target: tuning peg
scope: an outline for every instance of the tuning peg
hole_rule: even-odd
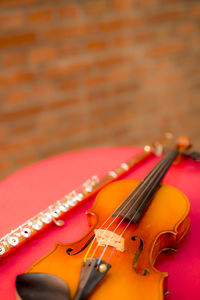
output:
[[[184,155],[193,159],[196,161],[200,161],[200,152],[194,151],[190,152],[186,151],[183,152]]]

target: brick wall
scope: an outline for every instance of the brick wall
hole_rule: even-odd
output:
[[[198,97],[200,85],[200,2],[192,0],[79,0],[67,1],[33,0],[0,0],[0,139],[0,177],[2,178],[27,165],[56,154],[83,148],[118,145],[142,145],[146,142],[153,140],[167,130],[171,130],[176,134],[188,134],[192,139],[196,147],[200,149],[200,101]]]

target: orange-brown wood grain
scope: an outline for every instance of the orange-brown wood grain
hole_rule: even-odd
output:
[[[151,203],[138,224],[131,224],[125,232],[123,236],[125,239],[125,252],[115,251],[114,252],[109,262],[112,266],[104,278],[97,286],[88,299],[96,300],[105,299],[130,299],[141,300],[145,299],[162,300],[167,290],[167,273],[162,273],[154,268],[155,261],[160,252],[170,248],[177,248],[178,242],[184,235],[189,227],[189,202],[185,195],[175,188],[165,185],[161,185],[153,198]],[[42,258],[31,267],[27,272],[41,272],[50,273],[58,276],[66,281],[70,288],[72,299],[76,291],[78,283],[82,261],[86,253],[88,248],[74,256],[70,256],[66,253],[66,249],[70,247],[75,251],[80,249],[86,242],[93,233],[94,228],[99,228],[104,222],[125,199],[134,188],[138,185],[140,180],[120,180],[109,185],[99,192],[91,210],[87,212],[90,229],[82,239],[75,243],[66,245],[58,243],[52,251]],[[143,240],[143,249],[136,264],[136,271],[133,267],[133,261],[141,240]],[[123,221],[115,233],[120,234],[126,226],[128,221]],[[103,258],[104,262],[109,258],[113,248],[109,246]],[[99,258],[103,250],[103,247],[99,246],[94,256]],[[118,217],[108,230],[113,231],[119,221]],[[88,256],[90,257],[97,244],[95,241]],[[149,270],[146,276],[141,275],[144,269]],[[130,238],[137,236],[135,242]],[[102,227],[106,229],[106,224]],[[111,218],[109,224],[113,218]]]

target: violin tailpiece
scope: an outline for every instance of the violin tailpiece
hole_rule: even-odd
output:
[[[96,286],[106,274],[111,267],[111,265],[103,261],[102,260],[100,265],[98,265],[98,258],[87,258],[85,263],[83,260],[81,270],[79,284],[75,295],[74,300],[82,300],[87,299],[87,298]]]

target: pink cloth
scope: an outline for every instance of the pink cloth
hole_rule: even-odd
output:
[[[69,153],[39,162],[16,173],[4,180],[0,184],[0,201],[1,205],[0,236],[4,235],[41,211],[70,191],[77,188],[88,178],[95,174],[101,177],[111,170],[130,158],[142,152],[142,149],[131,147],[118,147],[112,148],[93,149]],[[184,192],[189,199],[191,204],[191,209],[190,213],[191,221],[191,227],[182,245],[177,253],[163,256],[156,265],[158,269],[169,273],[168,286],[171,294],[166,298],[169,300],[184,300],[189,299],[196,300],[200,300],[200,240],[199,236],[200,220],[200,203],[198,194],[200,182],[200,164],[188,159],[183,161],[178,165],[173,165],[168,172],[163,181],[163,182],[176,187]],[[33,263],[52,249],[55,241],[66,243],[73,242],[82,236],[87,230],[87,219],[84,213],[92,204],[93,200],[91,200],[66,217],[65,225],[61,228],[52,225],[48,230],[40,234],[0,262],[0,299],[12,300],[15,299],[15,281],[16,275],[25,272]],[[126,176],[128,178],[143,178],[159,159],[154,157],[140,165]]]

